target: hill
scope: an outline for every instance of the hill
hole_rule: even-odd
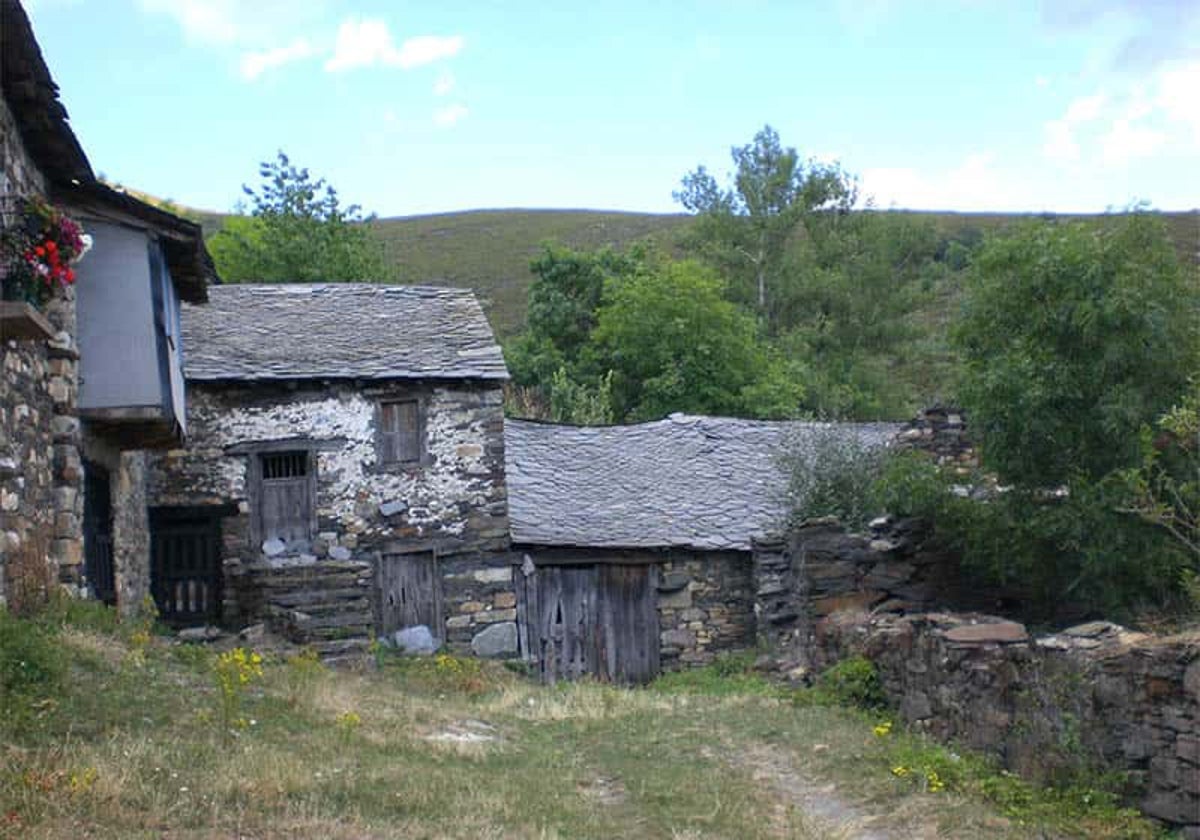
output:
[[[523,323],[527,288],[533,279],[528,266],[543,241],[552,240],[581,250],[610,245],[620,249],[643,237],[653,237],[664,247],[674,250],[691,220],[688,215],[581,210],[498,209],[381,219],[372,226],[383,242],[389,260],[397,267],[399,281],[407,283],[443,283],[474,289],[482,300],[495,329],[503,339],[520,329]],[[929,219],[944,237],[961,238],[973,227],[980,235],[1001,230],[1032,216],[1023,214],[887,211],[915,214]],[[1182,258],[1200,265],[1200,210],[1183,213],[1162,214]]]
[[[691,220],[687,215],[580,210],[547,210],[501,209],[382,219],[371,224],[383,243],[387,257],[397,268],[399,281],[406,283],[444,282],[456,286],[472,288],[479,296],[496,330],[503,338],[519,330],[524,321],[526,293],[532,279],[529,263],[539,253],[541,242],[554,241],[583,251],[608,246],[623,248],[640,239],[652,237],[669,250],[676,248],[678,237]]]

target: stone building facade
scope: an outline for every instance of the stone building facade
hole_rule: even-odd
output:
[[[138,608],[146,545],[143,458],[135,453],[144,446],[158,445],[149,425],[89,414],[81,405],[81,327],[109,329],[105,314],[80,305],[76,286],[58,289],[40,311],[24,301],[0,300],[0,563],[0,602],[16,604],[25,590],[30,597],[44,597],[48,588],[60,585],[72,594],[97,594],[97,577],[105,577],[104,596],[127,610]],[[16,0],[0,1],[0,225],[22,225],[23,201],[35,198],[55,204],[90,230],[94,220],[105,219],[136,229],[148,248],[162,245],[168,250],[164,278],[170,270],[188,298],[200,302],[213,271],[197,226],[108,188],[97,180],[71,128],[24,11]],[[76,268],[79,286],[93,281],[92,264],[105,260],[133,276],[139,262],[124,265],[99,237],[92,251]],[[135,300],[144,306],[143,320],[136,325],[153,334],[156,316],[148,287],[134,287]],[[111,589],[113,572],[127,581],[122,599]],[[104,557],[106,572],[100,576],[90,559]],[[98,354],[87,359],[102,370],[106,359]],[[111,503],[98,513],[95,503],[101,499]],[[144,363],[156,366],[159,360],[151,355]],[[96,468],[89,482],[88,464]]]
[[[266,620],[291,637],[333,655],[360,648],[373,633],[385,637],[411,624],[428,626],[436,637],[458,649],[470,649],[475,637],[513,611],[504,458],[502,385],[508,374],[481,309],[469,293],[453,289],[342,285],[324,286],[234,286],[213,290],[209,304],[184,311],[183,336],[190,353],[185,368],[189,384],[189,446],[156,456],[151,473],[149,499],[159,578],[179,577],[171,566],[188,563],[186,552],[169,542],[178,522],[210,521],[217,562],[209,571],[223,593],[204,618],[236,626]],[[159,602],[169,605],[175,595],[160,590]]]

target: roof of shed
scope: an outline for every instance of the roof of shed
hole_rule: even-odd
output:
[[[338,283],[334,284],[302,284],[224,285],[210,288],[208,305],[184,307],[182,320],[186,377],[191,380],[230,380],[442,378],[504,380],[508,376],[501,351],[475,295],[468,290],[441,287]]]
[[[513,541],[517,544],[617,548],[683,547],[707,550],[751,550],[751,539],[777,529],[786,514],[788,477],[785,453],[804,454],[833,439],[856,439],[869,446],[884,446],[901,427],[894,424],[835,424],[758,421],[674,414],[664,420],[636,425],[604,427],[576,427],[507,420],[505,436],[510,524]]]

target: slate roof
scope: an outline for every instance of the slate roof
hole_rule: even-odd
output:
[[[266,380],[330,378],[386,379],[397,378],[438,378],[504,380],[508,375],[500,349],[479,303],[469,290],[439,287],[336,283],[330,284],[223,285],[210,288],[208,305],[183,307],[182,320],[185,376],[191,380]]]
[[[575,427],[506,420],[505,435],[510,524],[513,543],[531,545],[625,548],[682,547],[709,550],[750,550],[751,538],[776,529],[786,512],[787,471],[781,454],[785,451],[806,452],[832,435],[856,438],[868,445],[884,446],[901,429],[897,424],[832,424],[756,421],[675,414],[661,421],[629,426]]]

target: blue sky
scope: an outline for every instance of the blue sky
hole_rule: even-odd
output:
[[[723,175],[731,150],[768,123],[805,156],[839,160],[880,207],[1002,211],[1100,211],[1142,199],[1163,210],[1200,207],[1200,0],[946,0],[627,2],[507,2],[338,0],[25,0],[51,71],[94,168],[112,179],[191,206],[228,211],[256,176],[257,164],[280,149],[335,185],[343,197],[385,217],[486,207],[579,207],[671,212],[681,176],[701,163]]]

